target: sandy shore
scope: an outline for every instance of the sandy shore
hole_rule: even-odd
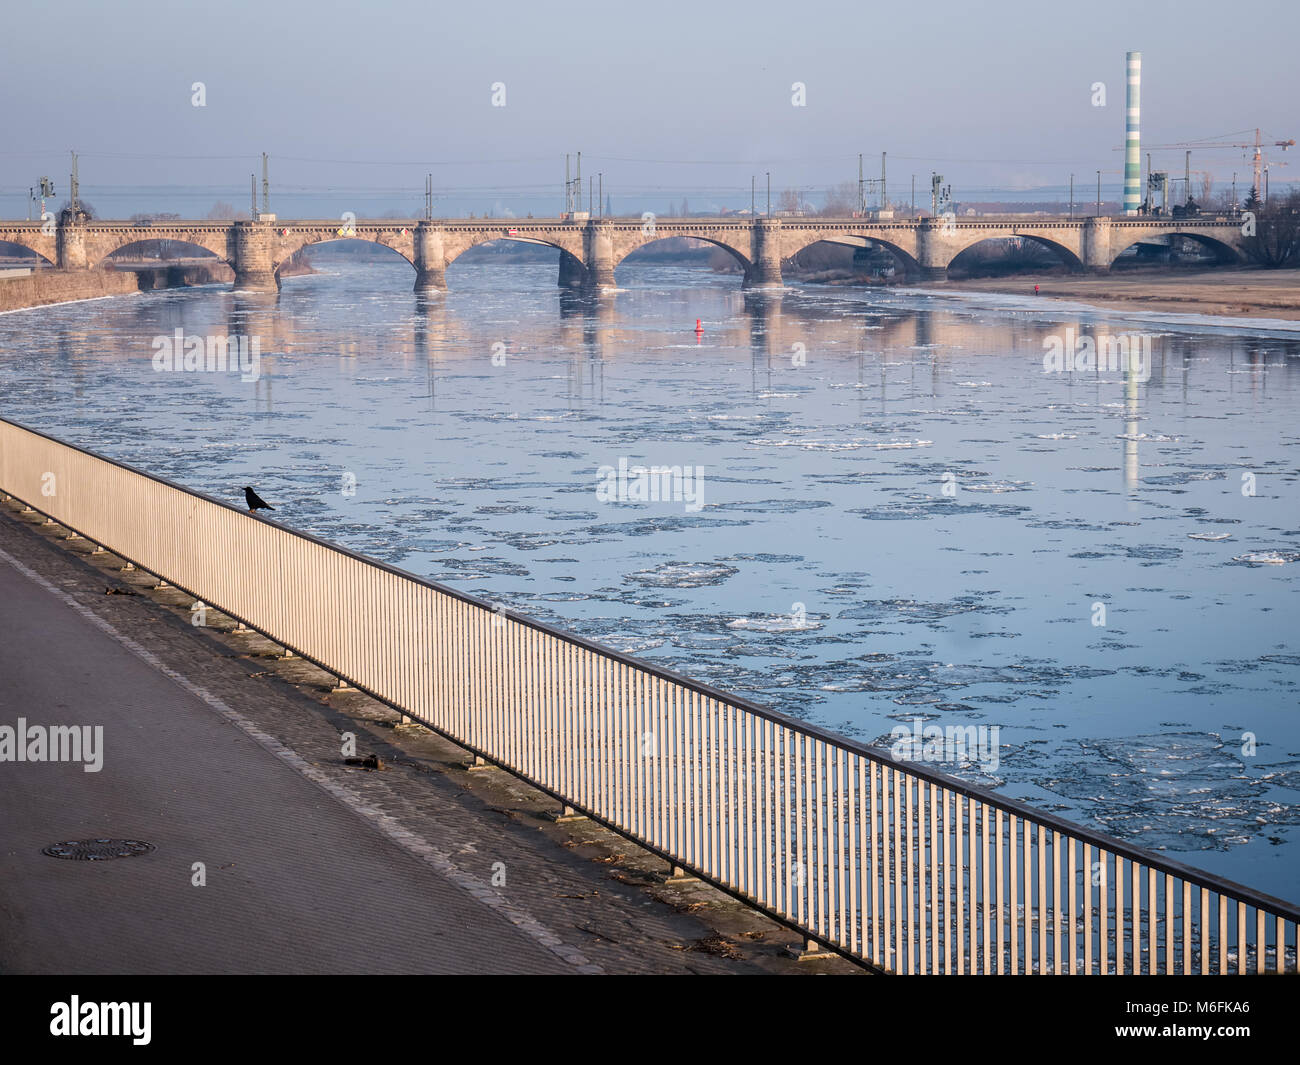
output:
[[[1300,269],[1274,270],[1225,269],[1189,272],[1153,269],[1110,275],[1040,275],[1024,274],[1006,278],[951,281],[941,287],[948,290],[1024,295],[1032,295],[1035,282],[1040,286],[1040,297],[1082,302],[1104,308],[1242,317],[1300,320]]]

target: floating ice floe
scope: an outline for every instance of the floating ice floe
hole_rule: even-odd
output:
[[[1188,538],[1195,540],[1215,542],[1229,539],[1232,533],[1193,533],[1188,535]]]
[[[1001,493],[1027,491],[1032,488],[1032,482],[1022,481],[1004,481],[962,485],[963,490],[980,492]]]
[[[667,562],[654,567],[629,574],[625,579],[649,587],[691,588],[719,584],[739,572],[735,567],[717,563]]]
[[[808,617],[797,617],[793,615],[776,615],[768,616],[761,615],[751,617],[734,619],[726,624],[728,629],[772,633],[779,633],[816,630],[822,627],[820,622]]]
[[[1300,552],[1264,551],[1266,552],[1251,552],[1235,557],[1232,561],[1253,564],[1282,565],[1300,560]]]

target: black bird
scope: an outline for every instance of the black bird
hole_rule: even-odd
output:
[[[267,503],[250,487],[244,487],[245,498],[249,511],[252,512],[260,508],[273,510],[274,508]]]

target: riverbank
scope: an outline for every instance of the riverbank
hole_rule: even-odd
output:
[[[96,270],[65,271],[57,270],[37,270],[25,276],[10,277],[0,280],[0,312],[17,310],[40,306],[138,293],[141,287],[133,273]]]
[[[1190,272],[1165,268],[1100,275],[1021,274],[1011,277],[948,281],[944,290],[1032,296],[1035,283],[1040,287],[1039,298],[1080,302],[1107,309],[1152,311],[1232,317],[1300,320],[1300,270],[1220,269]]]
[[[111,268],[80,270],[37,269],[25,274],[0,275],[0,313],[44,306],[135,294],[139,292],[233,282],[234,272],[227,264],[215,260],[210,263],[183,262],[161,269],[136,270]],[[284,269],[283,274],[316,273],[307,263]]]

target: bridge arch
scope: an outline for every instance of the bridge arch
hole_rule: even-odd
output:
[[[790,258],[819,243],[828,243],[860,249],[880,247],[890,254],[901,269],[906,279],[911,280],[919,278],[922,274],[921,265],[913,253],[899,244],[874,234],[867,235],[832,232],[819,234],[796,247],[783,249],[783,258]]]
[[[1016,233],[975,235],[953,249],[947,267],[950,271],[954,265],[958,265],[962,256],[982,245],[994,246],[1013,240],[1028,241],[1040,248],[1050,251],[1071,271],[1082,271],[1085,265],[1078,253],[1064,243],[1042,234],[1026,233]]]
[[[33,246],[36,242],[30,242],[23,240],[14,240],[7,237],[0,237],[0,254],[9,257],[18,257],[26,260],[30,257],[34,264],[39,262],[49,266],[56,266],[57,252],[52,246],[40,247]],[[17,255],[25,251],[27,255]]]
[[[202,254],[196,257],[224,262],[228,262],[228,258],[223,254],[216,253],[212,249],[194,241],[167,236],[148,236],[143,234],[137,239],[120,245],[104,256],[95,265],[103,267],[119,259],[130,257],[132,250],[140,246],[165,241],[172,245],[179,244]]]
[[[87,228],[83,239],[87,266],[100,267],[115,254],[134,245],[147,242],[164,241],[188,245],[208,253],[222,262],[233,265],[228,226],[218,223],[197,227],[149,226],[118,225],[108,229]]]
[[[537,245],[553,248],[562,253],[566,252],[582,263],[584,258],[580,232],[575,240],[571,239],[551,240],[536,236],[523,234],[513,235],[502,231],[502,226],[481,232],[448,232],[443,234],[444,264],[448,267],[468,251],[479,246],[499,242],[508,242]]]
[[[1215,253],[1217,259],[1224,263],[1239,263],[1244,261],[1244,256],[1239,248],[1228,242],[1206,234],[1188,230],[1175,229],[1171,231],[1165,230],[1157,233],[1142,232],[1130,237],[1126,232],[1121,236],[1112,229],[1112,237],[1109,253],[1111,266],[1125,252],[1136,245],[1147,241],[1153,236],[1173,238],[1187,238]]]
[[[386,248],[402,258],[414,268],[413,249],[410,253],[401,246],[399,241],[385,238],[388,234],[380,233],[373,234],[358,230],[353,234],[341,234],[332,229],[281,236],[272,253],[273,270],[277,278],[282,269],[294,255],[308,247],[336,243],[353,243],[372,244]],[[405,242],[410,245],[409,235]],[[399,231],[396,236],[401,236]]]
[[[516,237],[504,236],[498,234],[470,240],[459,246],[447,249],[448,242],[444,239],[445,263],[448,267],[469,253],[482,249],[509,244],[528,245],[549,249],[562,254],[567,250],[559,244],[533,237],[515,236]]]
[[[679,234],[678,233],[659,233],[637,242],[617,242],[613,265],[615,269],[631,256],[655,244],[668,240],[687,238],[721,249],[730,255],[740,267],[742,276],[749,277],[752,266],[750,255],[724,239],[715,236],[699,235],[692,233]]]

